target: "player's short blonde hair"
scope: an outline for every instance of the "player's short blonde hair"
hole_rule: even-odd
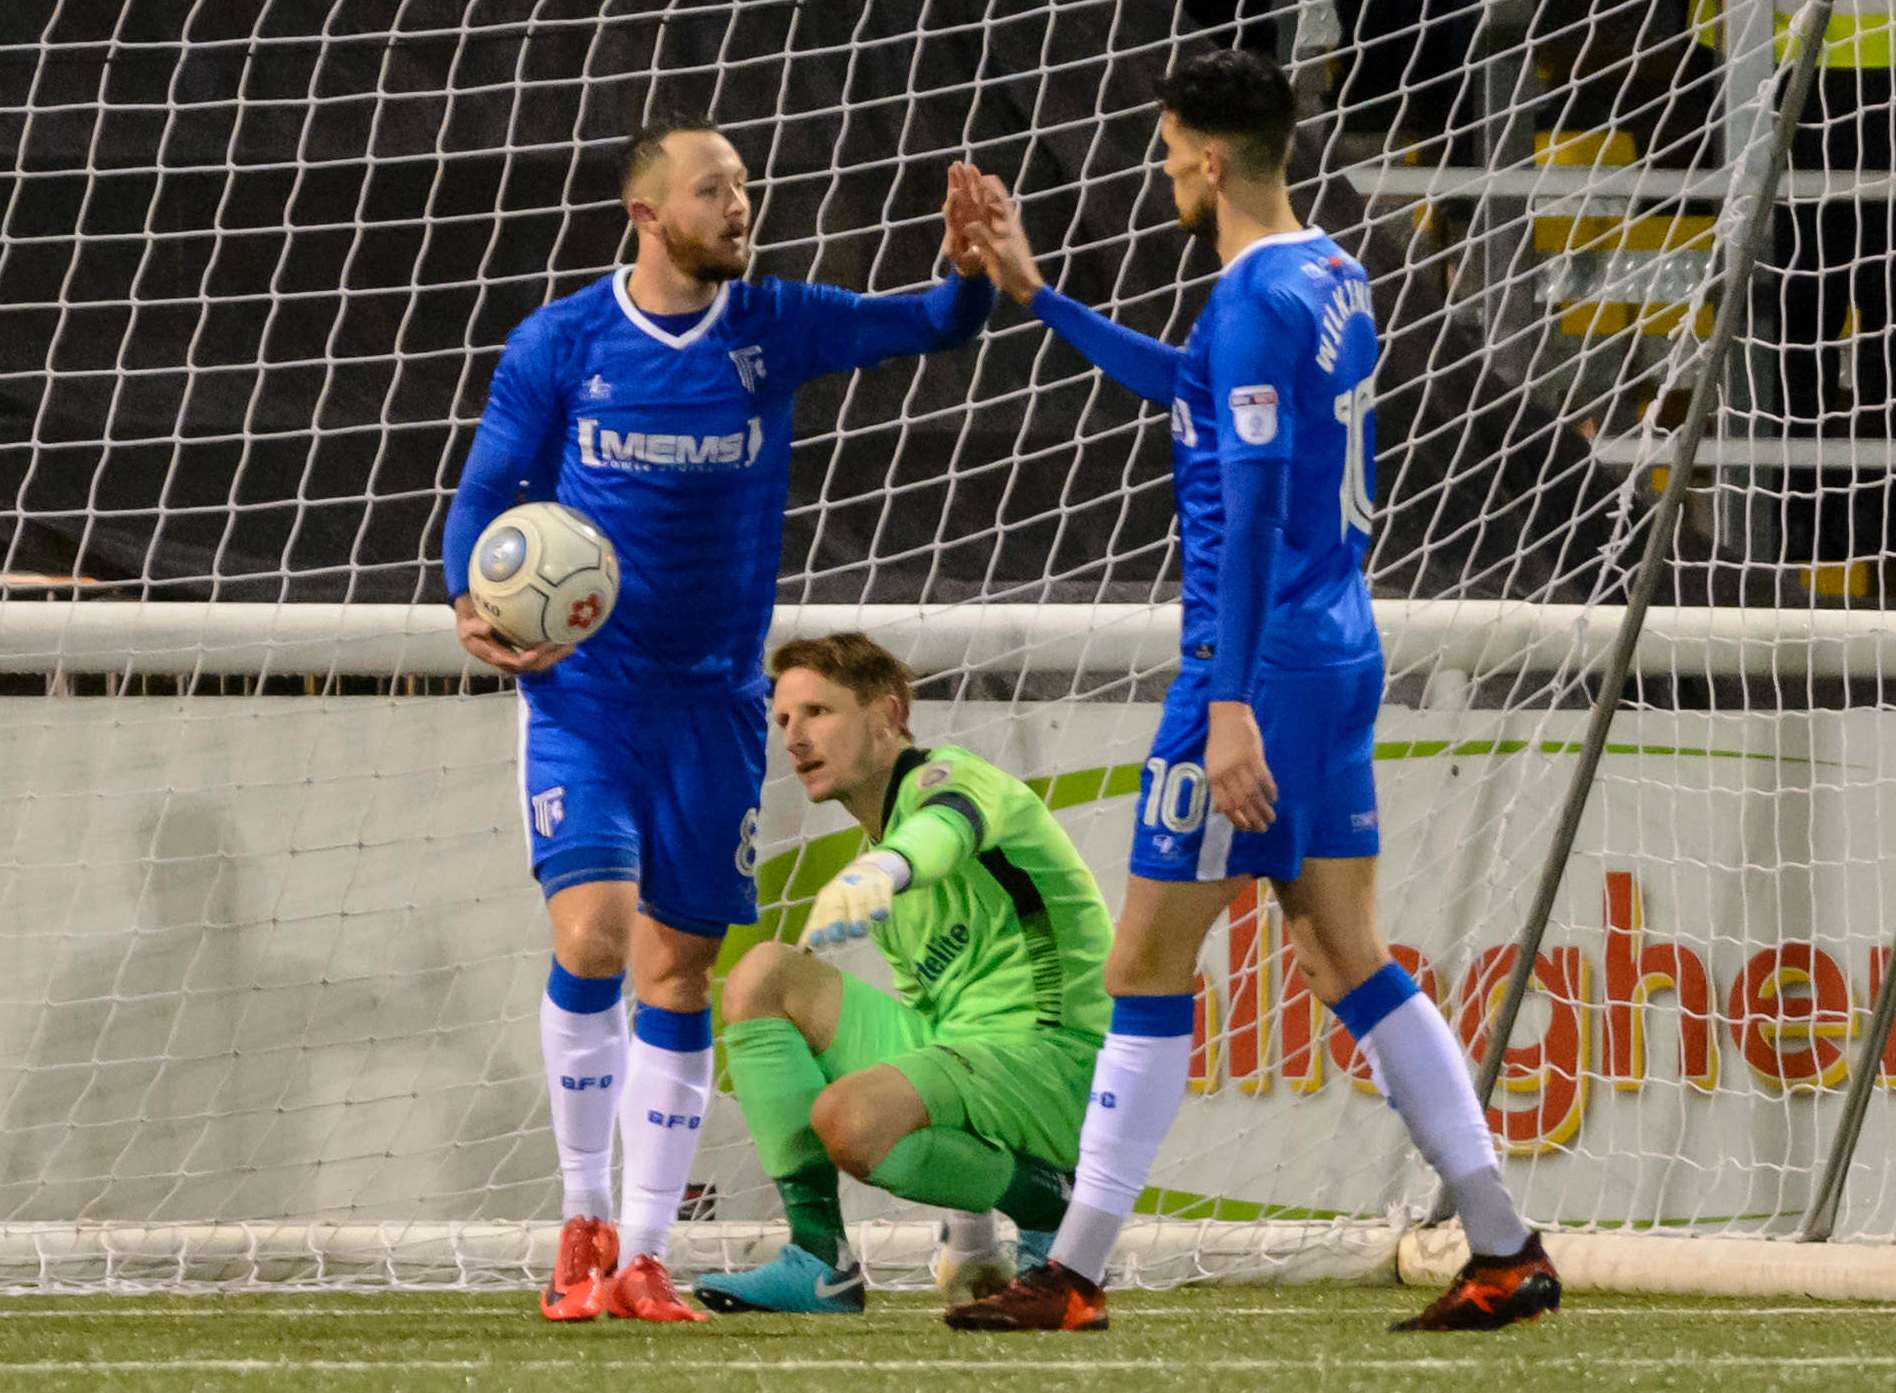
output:
[[[899,707],[898,726],[903,737],[914,739],[908,723],[913,704],[912,673],[898,658],[860,632],[842,632],[818,638],[792,640],[778,647],[769,658],[769,674],[776,679],[793,669],[804,668],[849,689],[864,706],[882,696],[895,696]]]

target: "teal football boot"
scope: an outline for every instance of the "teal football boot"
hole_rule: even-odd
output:
[[[855,1315],[865,1312],[866,1290],[863,1270],[845,1247],[838,1257],[846,1264],[833,1267],[794,1244],[787,1244],[772,1262],[746,1271],[703,1275],[694,1284],[695,1295],[708,1310],[722,1315],[749,1312]]]

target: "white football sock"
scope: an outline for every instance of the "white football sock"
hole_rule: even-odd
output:
[[[698,1148],[703,1119],[712,1084],[713,1052],[709,1046],[679,1052],[635,1035],[630,1050],[629,1080],[621,1101],[620,1118],[624,1152],[621,1211],[621,1254],[627,1259],[645,1252],[663,1261],[670,1230],[677,1217]]]
[[[540,1017],[543,1058],[548,1082],[551,1116],[563,1185],[562,1218],[612,1216],[611,1164],[613,1132],[625,1080],[629,1034],[623,1001],[615,997],[606,1008],[582,1013],[562,1008],[548,996],[542,997]]]
[[[1101,1281],[1116,1238],[1140,1193],[1185,1094],[1191,1046],[1191,1034],[1155,1035],[1109,1033],[1096,1060],[1091,1097],[1082,1130],[1079,1163],[1073,1197],[1049,1256],[1095,1283]]]
[[[1410,996],[1381,1019],[1369,1033],[1385,1093],[1402,1118],[1419,1151],[1441,1177],[1461,1219],[1472,1251],[1485,1256],[1517,1253],[1529,1236],[1502,1184],[1491,1135],[1473,1089],[1460,1050],[1448,1026],[1432,1002],[1419,993]]]
[[[1375,1047],[1371,1039],[1364,1039],[1356,1042],[1356,1049],[1363,1057],[1369,1068],[1371,1084],[1386,1102],[1388,1096],[1388,1090],[1385,1079]]]
[[[999,1247],[998,1231],[993,1210],[978,1214],[964,1211],[947,1210],[946,1215],[944,1247],[949,1254],[958,1258],[978,1257],[995,1252]]]

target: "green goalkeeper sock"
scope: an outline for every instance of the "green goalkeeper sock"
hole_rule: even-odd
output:
[[[793,1023],[778,1016],[730,1022],[724,1029],[728,1071],[741,1110],[756,1145],[762,1168],[776,1182],[791,1228],[791,1241],[832,1266],[837,1262],[843,1231],[836,1171],[810,1123],[812,1103],[828,1083],[805,1039]]]
[[[824,1162],[809,1166],[793,1174],[776,1178],[775,1183],[783,1203],[790,1230],[790,1241],[833,1268],[837,1265],[845,1236],[838,1189],[838,1172],[832,1164]]]
[[[1066,1213],[1072,1189],[1068,1175],[1049,1163],[1028,1154],[1016,1152],[1011,1154],[1016,1166],[1007,1187],[992,1206],[1014,1221],[1021,1230],[1049,1231],[1058,1229]]]
[[[870,1182],[906,1200],[974,1212],[998,1209],[1024,1229],[1043,1230],[1057,1228],[1065,1212],[1069,1190],[1061,1173],[1051,1164],[1023,1153],[1012,1152],[962,1131],[938,1127],[915,1131],[899,1141],[868,1176]]]

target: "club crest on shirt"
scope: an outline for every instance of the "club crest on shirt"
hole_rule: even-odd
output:
[[[767,376],[761,346],[752,345],[730,350],[728,355],[737,369],[741,381],[746,390],[754,395],[757,389],[757,383]]]
[[[1197,434],[1191,416],[1189,407],[1183,399],[1174,398],[1171,410],[1171,434],[1188,448],[1196,448],[1198,444]]]
[[[557,786],[532,796],[530,802],[532,819],[535,831],[542,837],[552,837],[564,818],[563,798],[566,791],[563,786]]]
[[[1272,385],[1261,384],[1233,388],[1229,393],[1228,402],[1235,428],[1241,440],[1251,445],[1263,445],[1275,438],[1278,427],[1277,413],[1278,393]]]
[[[612,395],[612,386],[596,371],[584,384],[584,392],[588,401],[608,401]]]

